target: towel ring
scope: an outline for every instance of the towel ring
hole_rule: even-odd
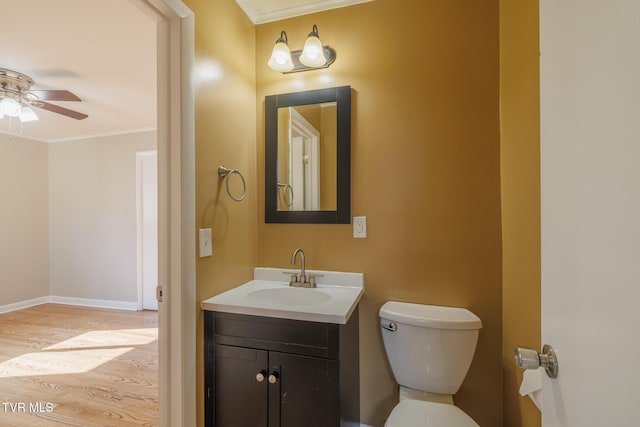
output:
[[[278,189],[283,188],[284,189],[283,194],[283,198],[288,207],[291,208],[293,207],[293,199],[294,195],[292,186],[289,184],[283,184],[278,182],[277,185]],[[287,195],[287,188],[289,191],[289,196],[290,194],[289,201],[287,201],[286,193]]]
[[[245,179],[238,169],[229,169],[220,164],[218,170],[218,174],[221,179],[226,179],[226,190],[228,194],[231,199],[237,202],[241,202],[246,197],[247,187]],[[243,186],[243,194],[239,197],[235,197],[231,192],[229,186],[229,181],[228,177],[233,174],[237,174],[241,178]]]

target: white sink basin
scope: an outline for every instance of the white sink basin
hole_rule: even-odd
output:
[[[284,288],[276,288],[256,290],[248,293],[246,297],[249,300],[273,304],[290,305],[308,305],[322,303],[330,300],[331,296],[329,293],[319,290],[303,288],[289,287]]]
[[[307,273],[316,277],[317,288],[305,288],[289,287],[288,280],[291,274],[290,270],[267,268],[255,268],[254,273],[254,280],[217,295],[202,302],[201,306],[205,310],[241,314],[340,324],[346,324],[364,292],[364,283],[363,274],[308,270]]]

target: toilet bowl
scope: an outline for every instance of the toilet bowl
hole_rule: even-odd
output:
[[[386,427],[478,427],[477,423],[463,411],[455,406],[448,404],[408,399],[401,401],[392,411],[385,424]]]
[[[392,410],[384,427],[478,427],[477,423],[459,408],[453,405],[453,396],[459,389],[468,371],[475,352],[481,321],[476,315],[466,309],[389,301],[380,308],[380,322],[386,353],[395,378],[399,386],[399,404]]]

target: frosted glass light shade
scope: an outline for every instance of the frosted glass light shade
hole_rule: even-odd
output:
[[[31,107],[25,106],[24,106],[21,111],[19,117],[22,122],[26,122],[39,120],[39,118]]]
[[[12,98],[6,97],[0,101],[0,114],[4,116],[5,115],[12,117],[16,117],[20,115],[21,110],[21,106],[19,102]]]
[[[294,67],[291,57],[290,51],[287,44],[283,41],[278,41],[274,47],[272,53],[270,60],[268,62],[269,67],[276,71],[282,72],[286,72],[291,71]]]
[[[303,50],[299,59],[301,63],[309,67],[319,67],[324,65],[327,61],[324,55],[322,43],[318,37],[311,34],[307,39],[304,46]]]

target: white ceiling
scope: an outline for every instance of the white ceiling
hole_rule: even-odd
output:
[[[0,17],[0,35],[2,39],[0,66],[26,74],[35,80],[34,89],[66,89],[80,97],[83,102],[49,102],[89,115],[85,120],[76,120],[40,109],[34,109],[41,120],[22,124],[18,120],[0,119],[0,133],[19,135],[27,138],[49,142],[95,136],[134,132],[156,128],[156,25],[150,16],[146,15],[129,0],[13,0],[2,2]]]
[[[254,24],[259,24],[322,11],[367,2],[373,0],[235,0]]]
[[[24,73],[35,80],[34,89],[56,89],[69,90],[82,99],[82,102],[50,102],[89,115],[87,119],[77,120],[35,108],[41,120],[22,124],[18,120],[0,119],[0,133],[17,135],[36,140],[51,142],[156,129],[157,84],[156,79],[156,25],[152,18],[139,9],[133,0],[3,0],[0,15],[0,35],[2,42],[0,57],[0,67]],[[235,0],[251,20],[257,24],[364,2],[372,0]]]

